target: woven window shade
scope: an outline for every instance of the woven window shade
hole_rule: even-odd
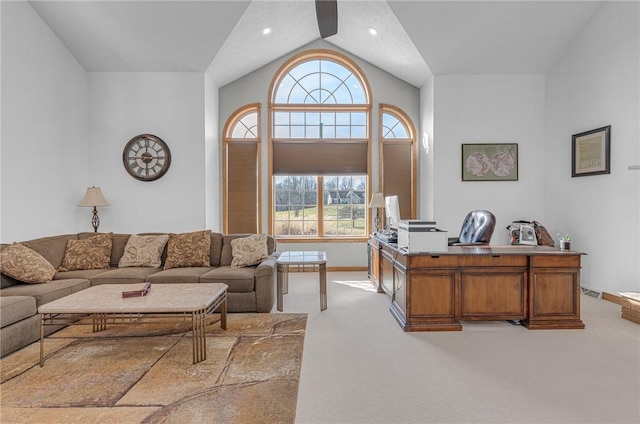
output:
[[[228,144],[227,157],[227,171],[228,175],[227,182],[227,220],[228,224],[227,233],[258,233],[257,210],[257,196],[258,190],[257,167],[257,142],[233,142]]]
[[[364,141],[351,141],[347,142],[337,141],[311,141],[307,142],[273,141],[273,175],[360,175],[367,174],[368,143]]]
[[[398,196],[401,217],[404,219],[412,219],[412,195],[412,145],[408,143],[386,142],[383,145],[383,191],[385,196],[394,195]]]

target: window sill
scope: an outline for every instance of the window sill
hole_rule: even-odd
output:
[[[353,237],[348,237],[332,238],[326,237],[322,238],[318,237],[304,237],[296,238],[280,236],[274,236],[278,243],[365,243],[369,240],[369,236]]]

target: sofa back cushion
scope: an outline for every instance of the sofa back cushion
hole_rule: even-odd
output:
[[[224,235],[223,238],[222,249],[220,261],[220,266],[231,266],[233,259],[233,253],[231,241],[238,238],[245,238],[250,236],[254,234],[232,234],[228,235]],[[270,255],[274,252],[276,247],[276,243],[275,239],[271,236],[267,234],[267,246],[268,254]]]
[[[67,235],[62,235],[40,238],[28,241],[22,242],[23,245],[32,249],[44,257],[56,270],[62,263],[66,248],[67,242],[70,240],[78,240],[77,234],[65,234]]]
[[[210,261],[210,265],[216,267],[220,266],[221,257],[223,242],[223,234],[214,232],[211,232],[211,240]]]

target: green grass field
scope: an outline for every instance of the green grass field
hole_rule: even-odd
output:
[[[298,211],[297,217],[295,211],[280,211],[276,212],[275,221],[275,235],[317,235],[317,229],[318,207],[308,207]],[[353,220],[349,218],[339,217],[338,213],[340,206],[336,205],[324,206],[324,231],[325,235],[343,236],[362,236],[366,235],[365,218],[360,218]]]

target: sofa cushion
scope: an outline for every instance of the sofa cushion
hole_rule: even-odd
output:
[[[174,268],[158,272],[148,276],[146,281],[153,283],[198,283],[201,275],[202,275],[210,271],[213,267],[182,267],[180,268]]]
[[[89,278],[92,286],[104,284],[127,284],[140,283],[146,281],[147,277],[153,274],[161,271],[161,268],[139,267],[128,267],[124,268],[112,268]]]
[[[111,234],[99,234],[82,240],[68,240],[62,263],[58,269],[60,271],[84,270],[109,268],[112,244]]]
[[[0,290],[0,296],[31,296],[35,298],[37,308],[41,305],[85,289],[91,286],[89,280],[83,279],[67,279],[63,280],[55,280],[50,283],[44,284],[24,284],[13,286]]]
[[[211,232],[207,230],[194,232],[177,234],[170,234],[167,249],[167,256],[164,268],[167,269],[181,267],[206,267],[210,265],[210,251],[211,245],[210,238]]]
[[[55,269],[43,256],[31,249],[19,243],[15,243],[3,249],[0,253],[0,271],[5,274],[13,278],[26,283],[46,283],[51,282],[55,274]]]
[[[200,277],[200,283],[223,283],[228,285],[228,292],[254,292],[255,282],[254,276],[256,267],[234,268],[230,266],[223,266],[210,271]]]
[[[128,241],[130,234],[106,233],[111,235],[112,245],[110,260],[110,267],[117,267],[120,259],[124,252],[125,246]],[[78,234],[78,239],[82,240],[96,235],[96,232],[82,232]],[[105,234],[104,232],[99,234]]]
[[[0,297],[0,327],[5,327],[29,317],[37,314],[36,303],[35,298],[28,296],[12,296],[4,297]]]
[[[263,234],[256,234],[251,236],[242,238],[238,238],[231,241],[232,251],[232,260],[231,267],[236,268],[254,265],[259,263],[268,257],[267,244],[267,236]]]
[[[57,269],[62,263],[67,243],[70,240],[77,240],[78,238],[77,234],[68,234],[64,235],[52,236],[22,242],[20,243],[39,253]]]
[[[229,235],[224,235],[223,237],[221,254],[220,261],[220,266],[227,266],[231,265],[233,258],[232,247],[231,242],[238,238],[244,238],[250,236],[254,234],[231,234]],[[276,247],[276,243],[275,239],[271,236],[267,236],[267,250],[269,255],[272,254]]]
[[[161,266],[161,257],[165,246],[170,236],[165,235],[131,235],[128,240],[121,258],[118,264],[119,268],[136,266],[151,267],[157,268]]]

